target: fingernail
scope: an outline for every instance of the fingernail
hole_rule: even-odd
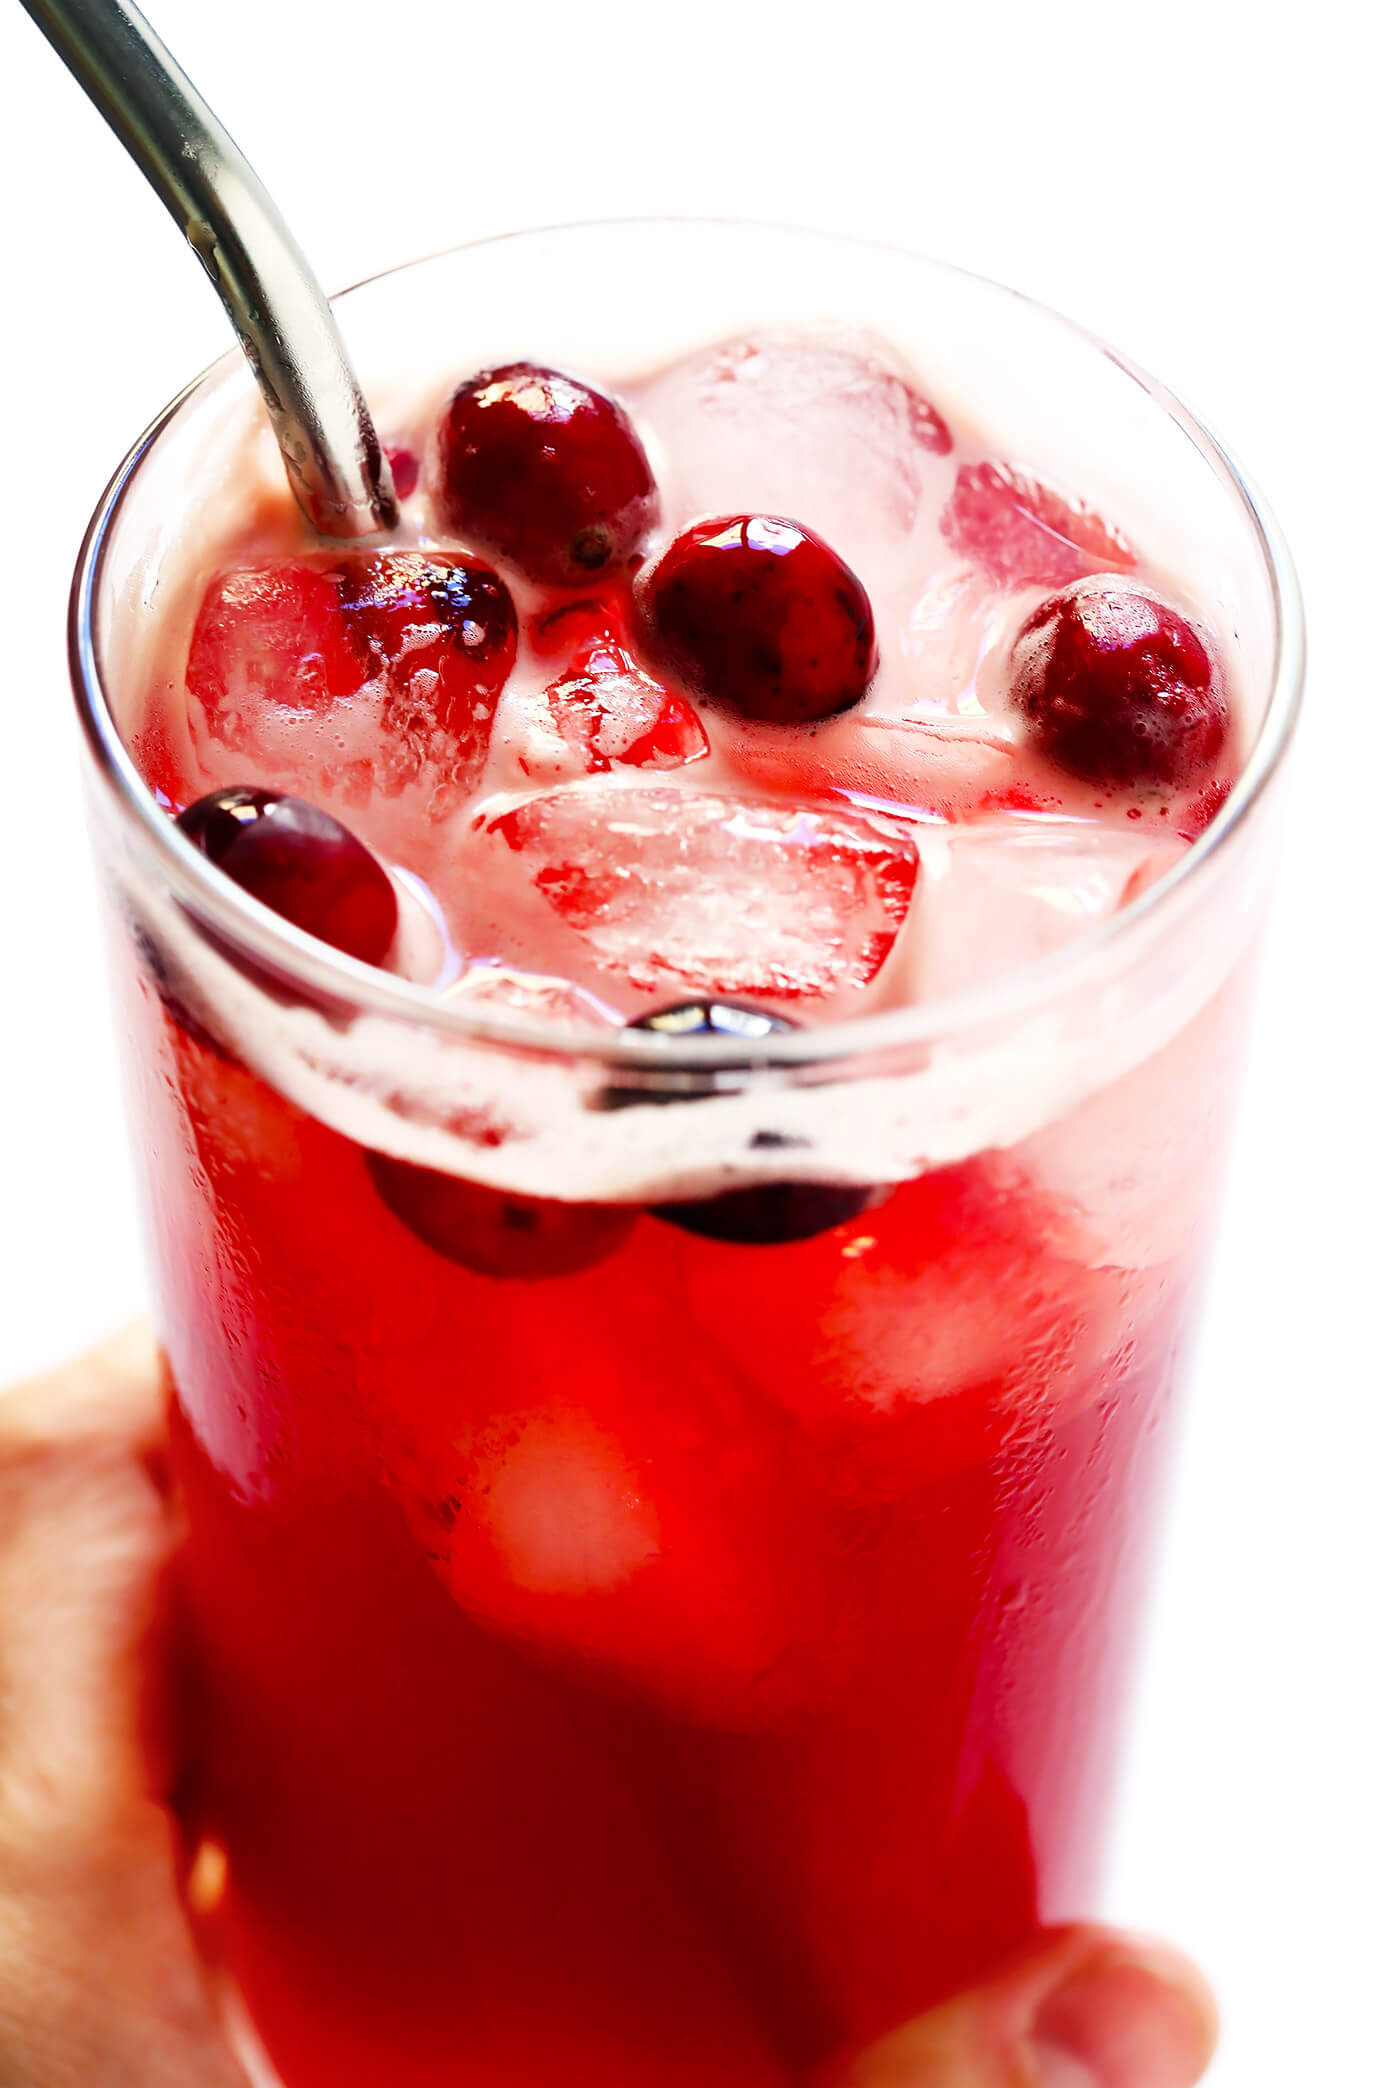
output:
[[[1143,1945],[1089,1960],[1043,2001],[1036,2015],[1032,2032],[1038,2088],[1193,2088],[1211,2059],[1216,2037],[1216,2017],[1211,1999],[1185,1961],[1157,1946]]]

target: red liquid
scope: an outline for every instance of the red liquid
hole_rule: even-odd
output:
[[[228,1849],[228,1890],[206,1925],[287,2088],[662,2088],[790,2083],[830,2050],[874,2036],[975,1975],[1038,1928],[1088,1906],[1154,1488],[1190,1284],[1068,1261],[1042,1198],[991,1156],[905,1186],[857,1220],[796,1246],[741,1247],[704,1240],[646,1214],[595,1268],[540,1281],[496,1281],[444,1260],[384,1207],[359,1147],[300,1113],[166,1016],[147,982],[134,1028],[165,1335],[178,1391],[173,1455],[191,1515],[183,1587],[197,1677],[190,1824]]]

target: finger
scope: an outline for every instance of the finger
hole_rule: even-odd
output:
[[[946,2003],[826,2073],[819,2088],[1193,2088],[1209,2063],[1217,2038],[1217,2013],[1209,1988],[1187,1961],[1163,1944],[1087,1926],[1058,1931],[990,1982]]]
[[[148,1645],[173,1536],[171,1513],[149,1476],[144,1452],[159,1435],[163,1394],[153,1346],[142,1330],[133,1330],[82,1361],[0,1396],[0,2082],[7,2088],[229,2088],[246,2084],[220,2036],[177,1896],[172,1828],[150,1787],[142,1733]]]
[[[6,1448],[0,1466],[0,1833],[57,1850],[101,1832],[143,1786],[144,1653],[157,1613],[160,1577],[173,1541],[172,1520],[131,1443],[90,1435],[72,1441]]]
[[[88,1354],[40,1377],[0,1390],[0,1460],[23,1447],[95,1438],[127,1441],[143,1447],[158,1440],[163,1428],[165,1389],[159,1354],[148,1326],[137,1321]]]

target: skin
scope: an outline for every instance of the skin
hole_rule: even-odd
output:
[[[85,1358],[0,1394],[0,2088],[249,2088],[220,2032],[175,1888],[175,1841],[163,1796],[175,1769],[149,1743],[161,1679],[159,1618],[162,1578],[178,1537],[177,1509],[160,1486],[163,1387],[150,1334],[135,1327]],[[822,2072],[809,2088],[1190,2088],[1209,2062],[1217,2030],[1212,2000],[1200,1976],[1168,1947],[1113,1931],[1078,1925],[1055,1931],[996,1977]]]

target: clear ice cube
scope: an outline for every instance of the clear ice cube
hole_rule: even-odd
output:
[[[821,533],[872,589],[895,571],[923,502],[926,478],[950,437],[934,410],[895,368],[890,352],[865,334],[842,334],[822,340],[756,336],[690,357],[637,391],[636,405],[664,460],[664,511],[673,519],[705,514],[765,512],[789,517]]]
[[[663,786],[641,788],[579,785],[477,815],[477,830],[496,852],[485,875],[499,877],[505,850],[515,854],[528,881],[602,968],[623,974],[640,991],[722,992],[778,1001],[828,996],[869,983],[881,969],[907,913],[919,867],[915,843],[887,820],[835,810],[756,802]]]
[[[936,830],[925,848],[920,898],[926,927],[918,955],[925,974],[919,989],[939,993],[967,987],[1051,953],[1108,919],[1152,884],[1184,853],[1184,842],[1150,821],[1119,826],[1063,815],[1006,813]]]

